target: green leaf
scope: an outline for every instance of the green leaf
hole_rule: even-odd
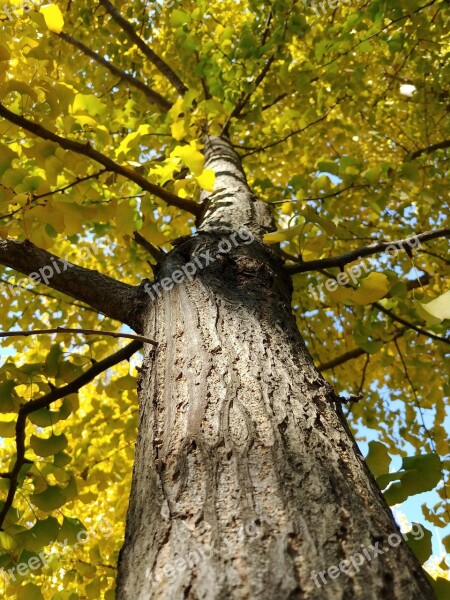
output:
[[[75,112],[79,111],[83,112],[87,112],[88,114],[96,116],[96,115],[100,116],[104,113],[107,108],[103,101],[98,98],[92,94],[88,94],[86,95],[80,93],[76,95],[73,105],[73,111]]]
[[[5,417],[0,416],[0,437],[6,438],[15,436],[15,426],[16,420],[15,416],[3,416]]]
[[[313,223],[321,226],[326,233],[330,235],[334,234],[336,231],[336,227],[335,223],[331,220],[318,213],[309,206],[307,206],[302,213],[305,218],[306,222]]]
[[[0,549],[2,549],[8,551],[13,550],[17,547],[17,543],[15,539],[7,533],[4,531],[0,531]]]
[[[437,485],[442,476],[441,469],[441,462],[438,454],[428,454],[403,458],[401,471],[379,476],[376,481],[382,490],[390,483],[395,481],[384,493],[385,498],[389,505],[399,504],[403,502],[410,496],[431,490]]]
[[[388,453],[387,447],[383,444],[374,440],[369,443],[369,452],[366,458],[366,462],[374,476],[377,477],[388,472],[389,470],[389,466],[391,462],[391,458]]]
[[[50,516],[43,520],[38,520],[33,527],[26,531],[15,534],[15,539],[20,543],[22,547],[29,551],[36,552],[40,551],[44,547],[52,542],[56,541],[60,527],[58,522],[54,517]]]
[[[44,597],[41,591],[40,587],[38,587],[35,583],[30,582],[18,588],[16,596],[17,600],[44,600]]]
[[[450,596],[450,581],[441,577],[437,577],[437,578],[433,583],[433,589],[437,600],[447,600]]]
[[[47,512],[50,512],[58,508],[59,508],[67,502],[67,498],[66,497],[59,486],[51,486],[50,484],[44,492],[38,494],[34,494],[30,496],[31,502],[40,509]]]
[[[412,523],[412,531],[407,533],[406,537],[407,543],[421,564],[424,564],[432,554],[432,533],[427,529],[421,525],[416,523]],[[413,534],[414,530],[418,531],[420,532],[420,536]]]
[[[334,175],[338,175],[339,173],[339,166],[334,162],[332,161],[322,160],[317,162],[315,166],[318,170],[318,171],[326,173],[330,173]]]
[[[59,361],[63,355],[63,351],[60,344],[53,344],[45,360],[44,367],[44,373],[50,377],[54,378],[58,375],[59,367]]]
[[[185,24],[189,22],[190,18],[190,14],[186,12],[178,9],[174,9],[171,14],[170,19],[170,21],[171,25],[178,28]]]
[[[58,435],[52,434],[49,438],[45,439],[32,435],[30,441],[30,446],[33,450],[38,456],[47,457],[55,454],[64,450],[68,443],[67,437],[63,434]]]
[[[79,519],[67,517],[64,517],[63,523],[60,528],[57,540],[63,544],[66,540],[69,545],[75,545],[78,541],[77,535],[78,535],[80,531],[85,531],[86,529],[82,522]]]
[[[15,396],[13,396],[13,391],[17,384],[15,380],[7,380],[0,383],[0,412],[4,413],[15,412],[17,405]]]

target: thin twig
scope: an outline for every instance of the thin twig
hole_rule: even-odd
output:
[[[75,47],[98,63],[103,66],[120,79],[126,81],[131,85],[142,92],[147,98],[151,102],[159,106],[164,112],[168,112],[173,104],[161,95],[150,88],[143,82],[132,75],[120,69],[78,40],[63,32],[60,32],[59,37]]]
[[[388,248],[399,249],[404,249],[405,244],[411,248],[410,242],[416,241],[423,242],[443,237],[450,237],[450,228],[442,228],[435,231],[418,234],[402,240],[387,242],[378,242],[366,247],[360,248],[335,257],[304,262],[294,265],[290,265],[286,267],[287,272],[292,275],[325,268],[336,267],[342,268],[346,265],[359,259],[364,257],[383,252]]]
[[[144,343],[148,343],[157,346],[157,342],[147,337],[134,334],[129,334],[116,332],[77,328],[72,328],[59,327],[51,329],[45,329],[26,331],[22,331],[0,332],[0,338],[13,337],[26,337],[34,335],[67,333],[76,334],[106,336],[110,337],[130,339]]]
[[[16,426],[16,459],[13,467],[9,475],[10,484],[6,500],[0,512],[0,531],[3,530],[3,526],[6,516],[13,504],[14,498],[18,488],[18,481],[20,472],[23,466],[27,462],[32,462],[25,458],[25,434],[27,417],[32,413],[43,408],[47,408],[54,402],[71,394],[77,393],[80,389],[91,381],[98,375],[109,368],[129,358],[141,348],[142,344],[136,340],[129,344],[129,345],[110,356],[96,363],[87,371],[72,382],[60,388],[56,388],[47,394],[38,399],[29,401],[22,405],[19,410]]]
[[[317,368],[319,372],[322,372],[333,369],[359,357],[368,354],[364,349],[360,348],[355,348],[333,359],[326,363],[319,364]],[[384,345],[390,343],[395,340],[404,335],[408,328],[404,327],[405,328],[398,329],[395,334],[391,339],[384,341]]]
[[[198,217],[201,215],[202,209],[200,205],[193,200],[180,197],[166,189],[152,183],[135,170],[121,165],[93,148],[90,142],[84,143],[62,137],[46,129],[39,124],[29,120],[24,117],[13,112],[0,103],[0,115],[10,122],[43,139],[55,142],[63,148],[88,157],[92,159],[105,167],[108,171],[116,173],[132,181],[144,190],[153,194],[168,204],[189,212]]]
[[[399,323],[415,331],[421,335],[428,337],[436,341],[448,344],[450,345],[450,338],[444,338],[433,333],[423,329],[411,323],[403,318],[396,315],[389,310],[385,308],[377,302],[372,304],[379,310],[388,316],[394,321]]]

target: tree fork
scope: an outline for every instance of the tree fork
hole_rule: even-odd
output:
[[[418,600],[434,598],[423,570],[403,540],[395,549],[387,543],[390,535],[399,533],[394,519],[353,440],[331,388],[316,369],[302,339],[291,310],[291,281],[281,262],[261,240],[270,223],[269,208],[258,201],[249,188],[239,159],[226,138],[207,138],[205,150],[207,166],[216,170],[216,192],[204,195],[206,209],[197,233],[181,242],[164,258],[159,275],[161,280],[186,263],[208,253],[214,261],[149,304],[143,318],[145,335],[157,341],[157,348],[146,347],[139,383],[140,421],[125,540],[120,556],[117,593],[119,600],[181,599],[236,600],[247,598],[264,600],[311,599]],[[325,572],[326,584],[311,572],[322,572],[376,546],[384,552],[333,580]],[[220,241],[245,227],[255,238],[224,253]]]

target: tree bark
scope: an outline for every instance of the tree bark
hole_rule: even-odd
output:
[[[34,275],[30,281],[43,283],[49,287],[85,303],[102,313],[111,318],[127,324],[138,332],[142,329],[141,319],[144,299],[141,286],[132,286],[113,279],[96,271],[84,268],[71,263],[36,246],[28,240],[20,241],[8,238],[0,241],[0,264],[12,268],[25,275]]]
[[[397,548],[390,547],[388,537],[399,530],[346,425],[331,388],[318,373],[300,335],[291,308],[291,282],[280,261],[261,240],[271,221],[267,206],[258,201],[249,188],[238,157],[226,139],[207,138],[205,151],[208,166],[216,171],[216,192],[205,194],[207,209],[196,235],[180,241],[162,264],[159,281],[208,252],[215,261],[150,301],[144,317],[144,334],[158,342],[157,349],[147,346],[139,383],[140,423],[124,547],[121,552],[117,593],[118,600],[169,599],[243,600],[333,599],[428,599],[434,597],[423,571],[403,540]],[[333,580],[325,573],[326,583],[312,576],[359,554],[372,556],[372,545],[385,551],[350,570]],[[226,253],[224,240],[233,235],[242,242]],[[248,244],[235,234],[239,231],[251,232],[255,240]]]

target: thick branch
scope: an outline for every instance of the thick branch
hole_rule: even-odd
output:
[[[159,106],[163,111],[167,112],[171,107],[171,103],[158,93],[154,91],[144,83],[128,73],[123,71],[115,66],[100,55],[85,45],[80,41],[63,32],[60,32],[59,37],[77,48],[98,63],[102,65],[122,80],[126,81],[139,90],[147,97],[149,101]]]
[[[82,143],[64,138],[46,129],[40,125],[12,112],[0,103],[0,115],[12,123],[43,139],[52,141],[60,145],[63,148],[81,154],[94,160],[105,167],[108,171],[116,173],[132,181],[144,190],[153,194],[171,206],[190,212],[196,216],[200,216],[201,208],[194,200],[180,198],[175,194],[157,185],[151,183],[136,171],[127,167],[120,165],[108,157],[94,149],[89,142]]]
[[[37,247],[27,240],[22,242],[12,239],[0,240],[0,264],[14,269],[26,275],[33,275],[31,281],[36,282],[41,281],[52,288],[85,303],[111,318],[127,324],[137,331],[141,330],[138,317],[139,288],[128,285],[115,280],[96,271],[74,265],[48,252]]]
[[[183,83],[178,76],[166,62],[152,50],[136,32],[133,27],[118,11],[109,0],[100,0],[100,4],[104,7],[114,20],[121,27],[128,37],[142,52],[150,61],[166,78],[175,88],[182,97],[187,92],[187,88]]]
[[[111,367],[129,358],[141,348],[142,344],[137,341],[133,341],[132,343],[110,356],[96,363],[87,371],[72,382],[60,388],[53,389],[51,392],[38,399],[29,401],[21,406],[19,410],[16,426],[16,460],[12,471],[7,475],[10,482],[7,497],[0,513],[0,530],[2,530],[3,524],[10,508],[12,507],[15,495],[18,488],[18,480],[21,469],[26,462],[30,462],[25,457],[25,434],[27,417],[32,413],[38,410],[49,407],[52,403],[65,397],[71,394],[77,393],[80,389],[91,381],[98,375]]]
[[[423,154],[430,154],[437,150],[442,149],[450,148],[450,140],[446,140],[441,142],[440,142],[425,148],[419,149],[410,154],[409,157],[411,159],[415,159],[419,157]]]
[[[412,243],[423,242],[444,237],[450,237],[450,228],[444,228],[431,232],[427,232],[410,237],[402,240],[390,242],[379,242],[366,247],[354,250],[338,256],[325,259],[303,262],[296,265],[290,265],[286,267],[289,274],[295,274],[327,268],[337,267],[342,268],[346,265],[359,259],[364,257],[383,252],[388,248],[396,249],[400,250],[405,249],[404,246],[408,246],[408,250],[414,247]]]

